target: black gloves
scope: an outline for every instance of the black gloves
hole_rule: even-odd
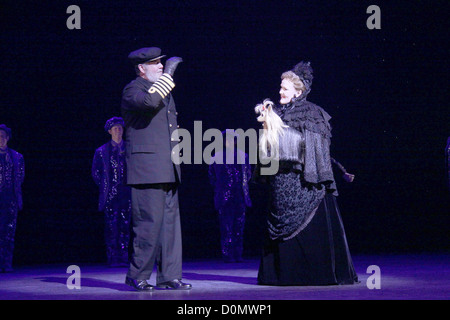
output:
[[[165,64],[164,73],[168,73],[169,75],[173,77],[173,75],[179,63],[180,63],[184,60],[180,57],[172,57],[168,59]]]

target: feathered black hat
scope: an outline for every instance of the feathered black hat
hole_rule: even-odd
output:
[[[310,62],[306,62],[302,61],[301,62],[295,65],[291,71],[295,73],[300,79],[303,83],[308,91],[310,90],[312,84],[313,76],[313,70],[310,64]]]

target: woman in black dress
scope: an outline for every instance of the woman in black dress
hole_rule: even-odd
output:
[[[337,194],[330,158],[330,149],[331,127],[329,123],[330,116],[320,107],[306,100],[313,78],[310,63],[299,62],[292,70],[283,73],[280,92],[280,106],[273,108],[286,126],[284,133],[277,136],[277,148],[272,148],[272,156],[278,148],[279,168],[278,173],[266,177],[272,191],[267,222],[267,235],[258,273],[258,285],[321,285],[352,284],[358,281],[348,247],[344,229],[335,198],[327,195]],[[271,152],[269,142],[268,155]],[[273,137],[266,140],[274,141]],[[265,122],[265,129],[269,128]]]

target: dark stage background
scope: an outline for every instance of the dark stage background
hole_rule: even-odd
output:
[[[127,58],[129,52],[145,46],[160,46],[168,56],[182,56],[184,60],[175,74],[176,87],[173,92],[179,113],[179,125],[191,131],[195,120],[202,121],[204,131],[209,128],[259,128],[252,108],[266,97],[277,101],[281,73],[291,68],[301,60],[311,60],[315,77],[309,99],[331,113],[333,130],[332,153],[356,178],[352,184],[345,184],[338,175],[339,201],[351,251],[355,254],[448,251],[449,193],[446,183],[445,144],[450,133],[448,99],[448,13],[448,1],[163,1],[75,1],[2,1],[0,5],[1,21],[1,95],[0,122],[12,128],[13,136],[8,145],[25,156],[26,178],[23,186],[24,208],[19,214],[16,238],[15,264],[103,262],[106,258],[103,242],[103,214],[96,211],[98,192],[89,174],[94,150],[110,138],[102,129],[107,118],[120,115],[120,101],[122,88],[134,78],[134,71]],[[205,164],[199,165],[183,165],[183,183],[180,189],[180,196],[185,259],[219,257],[219,228]],[[264,187],[253,185],[251,189],[254,206],[247,214],[245,255],[257,257],[260,252],[266,196]],[[81,8],[81,30],[68,30],[66,8],[73,3]],[[366,8],[374,3],[381,8],[381,30],[368,30]]]

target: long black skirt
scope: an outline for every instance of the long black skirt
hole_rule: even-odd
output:
[[[266,239],[258,273],[258,284],[265,285],[289,286],[300,285],[305,286],[351,284],[358,282],[358,278],[354,268],[347,242],[343,224],[335,197],[331,195],[326,195],[315,215],[306,227],[295,237],[287,241]]]

